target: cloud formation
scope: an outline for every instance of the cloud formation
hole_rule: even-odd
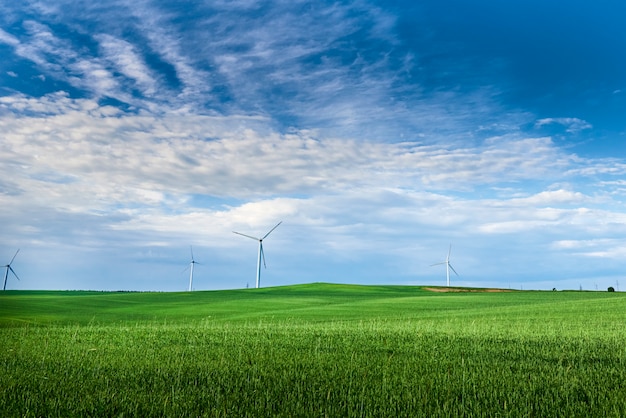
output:
[[[616,154],[584,153],[613,127],[585,107],[556,106],[545,111],[516,96],[525,89],[541,103],[548,101],[538,87],[515,79],[521,54],[513,59],[483,41],[484,51],[475,49],[480,34],[450,40],[444,36],[455,14],[438,15],[436,4],[390,6],[373,2],[193,2],[189,3],[115,0],[107,3],[39,2],[0,5],[0,46],[6,57],[0,68],[0,129],[0,168],[11,175],[0,177],[0,201],[7,238],[0,250],[9,254],[15,246],[36,260],[25,274],[40,278],[23,286],[69,288],[185,289],[172,278],[185,266],[188,244],[212,259],[209,288],[242,287],[255,259],[231,230],[262,231],[283,219],[268,249],[276,263],[268,285],[317,280],[371,283],[434,283],[438,273],[428,269],[452,243],[462,284],[519,286],[548,279],[570,284],[594,276],[613,281],[622,252],[626,162]],[[50,260],[64,260],[46,281]],[[621,101],[617,85],[607,90],[612,101]],[[503,265],[508,267],[506,284],[501,277]],[[112,264],[125,268],[124,273],[113,272]],[[552,258],[563,260],[557,269]]]

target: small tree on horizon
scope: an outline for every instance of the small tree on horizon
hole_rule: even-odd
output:
[[[608,287],[607,291],[610,292],[615,292],[615,289],[611,286],[609,287]]]

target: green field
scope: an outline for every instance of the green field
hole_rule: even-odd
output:
[[[626,417],[626,294],[602,292],[482,292],[438,293],[419,287],[312,284],[260,289],[183,293],[147,293],[8,291],[0,294],[0,417],[77,416],[208,417],[391,417],[396,416],[419,417]]]

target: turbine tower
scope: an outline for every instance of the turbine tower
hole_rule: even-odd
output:
[[[4,282],[3,291],[6,290],[6,286],[9,273],[9,270],[19,281],[20,279],[19,278],[11,266],[11,265],[16,257],[20,250],[18,249],[13,257],[10,262],[10,263],[2,267],[6,268],[4,279]]]
[[[266,269],[265,259],[263,249],[263,240],[269,236],[282,222],[282,221],[276,225],[268,232],[261,238],[255,237],[241,233],[233,231],[232,232],[239,235],[258,241],[259,244],[258,249],[257,271],[256,280],[256,288],[260,287],[261,264],[261,260],[263,260],[263,264]]]
[[[458,277],[458,274],[454,269],[450,263],[451,244],[450,243],[449,251],[445,261],[439,263],[433,264],[430,266],[442,265],[446,264],[446,271],[447,285],[449,288],[450,284],[450,268]]]
[[[190,246],[190,250],[191,256],[190,266],[185,269],[184,272],[188,269],[190,269],[189,291],[191,292],[192,290],[193,279],[194,267],[195,264],[202,264],[195,261],[194,258],[192,246]]]

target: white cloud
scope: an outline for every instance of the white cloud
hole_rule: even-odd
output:
[[[4,149],[12,164],[20,165],[16,176],[43,195],[58,196],[64,206],[74,204],[99,209],[104,205],[131,204],[148,204],[155,201],[149,190],[160,194],[159,202],[167,202],[166,196],[198,194],[243,199],[284,194],[334,193],[363,188],[374,190],[390,186],[426,190],[449,189],[470,190],[487,185],[544,178],[547,174],[556,175],[569,164],[568,156],[560,153],[548,139],[511,139],[492,141],[484,147],[450,149],[413,143],[387,143],[311,137],[307,132],[276,134],[264,127],[262,119],[239,117],[226,118],[187,114],[154,116],[147,114],[123,115],[111,107],[100,108],[92,100],[71,100],[60,93],[38,100],[16,96],[0,98],[0,108],[4,108],[5,115],[0,121],[5,137]],[[562,191],[541,193],[533,199],[581,199],[581,195]],[[55,179],[54,186],[48,190],[49,179]],[[23,115],[25,111],[39,113],[31,116]]]
[[[57,36],[48,26],[32,20],[24,21],[24,27],[27,31],[29,37],[14,45],[16,54],[37,64],[43,71],[69,83],[74,86],[92,92],[98,97],[107,96],[118,97],[123,101],[129,102],[133,101],[130,95],[122,91],[115,77],[100,59],[84,53],[79,46],[75,46],[71,41]]]
[[[136,85],[140,88],[143,94],[147,96],[152,96],[158,91],[159,85],[152,75],[152,71],[147,66],[140,55],[138,54],[133,45],[124,40],[119,39],[107,34],[95,35],[95,39],[99,41],[101,47],[107,60],[113,63],[117,69],[128,78],[134,81]]]
[[[54,26],[31,19],[23,23],[28,33],[19,37],[6,33],[4,37],[13,43],[17,54],[36,63],[45,74],[64,81],[97,99],[111,97],[141,109],[172,111],[183,109],[206,112],[207,105],[221,114],[273,115],[274,123],[314,129],[326,136],[357,138],[391,140],[420,138],[433,144],[445,134],[447,140],[464,141],[476,130],[474,120],[480,115],[483,126],[501,130],[514,119],[525,119],[529,115],[509,114],[505,123],[495,116],[498,92],[488,87],[469,92],[438,91],[426,94],[409,79],[415,63],[412,53],[399,52],[395,23],[397,16],[362,2],[314,7],[302,2],[268,4],[262,7],[241,2],[235,5],[218,3],[191,5],[179,16],[164,5],[145,1],[119,1],[109,5],[76,5],[68,1],[43,8],[36,4],[30,6],[45,17],[44,21],[66,24],[69,31],[95,42],[99,48],[87,48],[68,34],[53,30]],[[354,43],[357,35],[380,46],[376,49],[365,51]],[[58,14],[60,9],[73,18],[69,23]],[[185,20],[181,17],[198,12],[201,18]]]
[[[606,238],[600,239],[570,240],[562,240],[554,242],[552,246],[556,249],[570,252],[578,256],[622,260],[626,257],[626,242],[624,239]]]
[[[178,34],[174,33],[167,29],[172,26],[168,15],[162,12],[156,7],[145,1],[136,2],[129,9],[141,33],[146,37],[153,52],[159,56],[176,70],[176,76],[183,88],[174,102],[179,103],[183,101],[196,104],[204,103],[210,99],[213,85],[210,74],[194,64],[195,58],[190,54],[186,53],[186,49]],[[206,33],[199,36],[207,37]]]
[[[572,204],[577,205],[594,200],[578,192],[572,192],[574,191],[560,189],[560,190],[543,191],[530,197],[513,199],[509,202],[514,205],[545,206],[568,204]]]
[[[0,28],[0,42],[6,44],[10,46],[17,47],[20,43],[18,39],[14,36],[8,33]]]
[[[0,164],[12,172],[11,180],[0,180],[0,198],[5,224],[12,224],[35,243],[43,233],[51,243],[71,240],[86,247],[101,244],[122,233],[126,245],[188,241],[212,247],[232,248],[238,241],[224,238],[234,230],[259,231],[285,219],[285,229],[292,228],[310,237],[317,251],[342,248],[348,258],[373,250],[406,258],[406,248],[415,248],[414,240],[438,240],[438,233],[456,237],[542,234],[556,238],[564,229],[575,235],[610,234],[625,230],[626,220],[621,212],[595,209],[594,205],[607,202],[608,196],[590,196],[574,189],[555,188],[552,182],[561,177],[568,181],[568,168],[581,162],[557,149],[549,138],[497,137],[476,148],[365,141],[321,137],[304,130],[281,134],[272,132],[270,120],[242,116],[213,117],[182,112],[164,115],[125,114],[114,108],[98,106],[93,100],[74,100],[60,93],[37,100],[21,96],[0,97],[0,128],[4,131]],[[536,183],[536,194],[520,193],[519,188],[528,182]],[[511,197],[495,199],[489,194],[492,187]],[[371,243],[361,237],[371,236]]]
[[[584,130],[594,128],[591,124],[584,120],[577,118],[544,118],[536,121],[535,126],[537,128],[551,124],[555,124],[562,125],[566,127],[566,132],[572,133],[576,133]]]

